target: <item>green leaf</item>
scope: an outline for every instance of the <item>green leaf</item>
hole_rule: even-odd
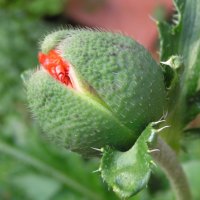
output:
[[[165,21],[161,21],[157,22],[157,24],[160,36],[160,56],[161,61],[165,61],[169,59],[172,55],[177,55],[179,52],[179,44],[182,27],[182,13],[184,9],[185,5],[185,0],[174,0],[175,8],[176,8],[176,12],[173,17],[172,19],[172,23],[170,24]]]
[[[131,196],[135,194],[141,190],[146,186],[150,176],[151,168],[151,163],[152,159],[148,151],[148,145],[153,144],[156,139],[156,131],[153,127],[154,123],[150,123],[142,133],[132,148],[126,152],[120,152],[113,149],[107,146],[103,151],[103,156],[101,162],[100,168],[102,177],[108,184],[108,186],[112,188],[117,195],[122,198],[126,198]]]
[[[172,55],[178,55],[182,57],[185,67],[184,72],[181,78],[181,90],[177,102],[181,99],[186,103],[185,110],[192,110],[191,115],[184,120],[186,124],[190,119],[195,117],[200,112],[199,105],[191,107],[191,102],[193,98],[200,90],[200,22],[200,0],[192,0],[194,1],[186,0],[174,0],[174,3],[176,11],[172,19],[172,23],[170,24],[164,21],[158,22],[158,27],[160,35],[160,45],[161,61],[165,61],[169,59]],[[173,97],[170,102],[174,102]],[[180,102],[177,104],[181,104]]]
[[[191,95],[195,93],[199,90],[200,70],[200,0],[195,0],[191,1],[187,0],[185,5],[185,9],[183,15],[183,28],[181,37],[180,42],[180,46],[179,50],[183,57],[185,61],[186,71],[185,70],[186,75],[185,80],[185,87],[187,95]]]

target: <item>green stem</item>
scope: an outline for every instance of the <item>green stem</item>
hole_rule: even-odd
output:
[[[176,196],[176,200],[190,200],[192,199],[190,189],[184,172],[182,167],[179,162],[174,151],[170,148],[168,144],[165,143],[159,136],[155,148],[159,151],[153,151],[155,150],[151,149],[151,154],[156,163],[161,167],[169,179],[171,184],[171,186],[174,191]]]
[[[11,146],[1,141],[0,142],[0,152],[2,152],[13,157],[18,159],[31,166],[36,168],[41,171],[42,171],[47,174],[48,174],[61,182],[70,188],[76,191],[89,199],[94,200],[103,200],[98,195],[91,191],[87,188],[78,183],[69,177],[65,174],[58,171],[50,166],[35,158],[16,148],[14,148]]]

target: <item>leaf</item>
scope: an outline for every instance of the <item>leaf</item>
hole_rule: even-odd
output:
[[[164,21],[158,22],[158,26],[160,37],[160,45],[161,61],[165,61],[169,59],[173,55],[177,55],[182,56],[185,68],[182,78],[181,82],[182,86],[180,93],[180,99],[184,97],[187,102],[187,108],[189,111],[190,107],[188,101],[191,101],[190,97],[195,95],[200,89],[200,0],[192,0],[194,1],[186,0],[174,0],[174,3],[176,10],[172,20],[172,25]],[[194,108],[193,106],[192,110],[197,109],[192,113],[199,113],[200,111],[198,107]],[[175,101],[172,98],[171,101]]]
[[[183,16],[183,28],[181,37],[180,42],[180,52],[182,55],[185,61],[186,71],[185,84],[187,95],[191,95],[195,93],[199,90],[198,83],[199,85],[200,75],[200,23],[200,0],[198,0],[188,1],[190,0],[186,1],[185,8]]]
[[[137,193],[141,190],[146,186],[150,176],[151,168],[151,163],[152,159],[148,151],[148,145],[154,143],[156,139],[156,131],[153,127],[154,123],[150,123],[142,133],[132,148],[126,152],[120,152],[109,147],[106,147],[103,151],[103,156],[101,162],[100,168],[102,177],[108,184],[108,186],[112,188],[117,195],[122,198],[126,198],[131,196]],[[147,141],[149,143],[147,146]]]
[[[165,61],[169,59],[172,55],[177,55],[179,51],[179,41],[181,33],[182,27],[182,13],[184,9],[185,4],[185,0],[182,1],[176,0],[174,2],[176,10],[176,12],[173,17],[172,20],[172,24],[170,24],[165,21],[158,21],[157,24],[160,36],[160,57],[161,61]]]

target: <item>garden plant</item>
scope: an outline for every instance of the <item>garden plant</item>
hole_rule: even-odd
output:
[[[33,125],[30,137],[35,139],[27,139],[27,145],[20,145],[23,140],[13,145],[9,135],[0,136],[0,152],[4,153],[22,161],[26,166],[14,164],[14,170],[11,174],[19,173],[21,169],[27,173],[13,179],[16,185],[26,188],[28,197],[32,199],[70,199],[113,200],[118,199],[115,194],[120,198],[137,200],[142,199],[151,199],[152,196],[145,192],[146,187],[151,187],[151,176],[156,170],[161,169],[169,181],[174,194],[173,198],[179,200],[200,199],[199,191],[194,189],[195,178],[191,179],[185,172],[187,168],[182,166],[180,156],[183,151],[187,152],[191,146],[187,140],[189,135],[199,135],[199,128],[193,125],[195,120],[199,125],[198,116],[200,112],[200,101],[199,97],[200,83],[200,0],[174,0],[175,9],[171,22],[156,21],[159,32],[160,52],[160,63],[156,62],[142,45],[127,36],[101,29],[77,28],[68,28],[55,31],[47,35],[40,43],[40,51],[38,55],[39,64],[37,68],[24,71],[21,76],[25,86],[29,112],[41,128],[41,130]],[[34,180],[42,192],[35,196],[33,185]],[[170,199],[173,197],[162,194],[152,199]],[[41,132],[46,142],[40,137],[34,136],[35,132]],[[198,170],[194,171],[190,169],[189,172],[198,178]],[[45,191],[44,184],[49,190]],[[34,168],[27,168],[26,164]],[[67,186],[67,191],[62,186]],[[4,156],[0,160],[4,161]]]

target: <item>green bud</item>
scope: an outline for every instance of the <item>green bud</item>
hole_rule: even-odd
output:
[[[49,139],[71,150],[79,153],[85,156],[91,156],[97,154],[93,148],[101,148],[108,145],[122,151],[129,149],[134,143],[142,131],[150,122],[158,120],[163,114],[165,107],[165,92],[163,75],[161,69],[152,58],[146,49],[128,37],[113,33],[88,30],[67,30],[53,33],[47,36],[41,45],[42,53],[47,53],[53,49],[56,49],[64,60],[70,63],[70,67],[71,77],[76,86],[71,88],[63,84],[55,79],[42,68],[33,73],[28,82],[26,80],[28,100],[31,111],[40,124]]]

